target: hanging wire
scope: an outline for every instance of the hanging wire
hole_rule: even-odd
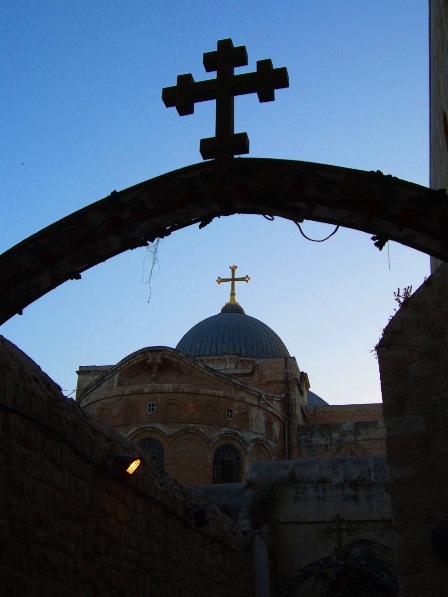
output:
[[[159,268],[156,273],[158,273],[160,266],[158,256],[158,250],[160,239],[158,237],[155,241],[148,246],[144,258],[143,267],[145,267],[146,258],[151,257],[151,265],[149,273],[147,280],[143,279],[146,277],[143,270],[142,280],[146,285],[147,283],[149,288],[148,301],[149,304],[151,298],[152,290],[151,284],[152,280],[155,276],[154,272],[156,265]]]
[[[332,232],[326,237],[322,239],[313,239],[309,237],[304,233],[302,228],[299,222],[295,221],[294,220],[294,224],[298,227],[300,232],[304,238],[312,242],[323,242],[327,240],[333,236],[337,232],[341,225],[337,225],[333,232]]]

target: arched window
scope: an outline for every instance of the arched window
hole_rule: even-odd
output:
[[[240,483],[242,480],[242,460],[240,452],[237,448],[230,444],[223,444],[216,449],[213,461],[213,483]]]
[[[149,455],[157,465],[163,467],[164,461],[164,450],[163,446],[161,442],[153,438],[148,438],[140,440],[136,444],[143,449],[145,453]]]
[[[274,438],[274,432],[272,420],[269,417],[265,422],[265,432],[266,436],[269,440],[273,440]]]

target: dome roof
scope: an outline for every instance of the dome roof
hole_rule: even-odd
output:
[[[312,391],[308,391],[307,402],[308,406],[328,406],[329,404],[323,399]]]
[[[249,357],[262,359],[281,358],[290,356],[288,350],[278,335],[264,323],[253,317],[246,315],[243,308],[236,302],[226,304],[219,314],[210,317],[198,323],[185,334],[175,348],[190,356],[195,357],[230,355],[237,355],[241,357]]]

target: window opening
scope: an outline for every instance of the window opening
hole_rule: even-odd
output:
[[[242,460],[240,451],[237,448],[230,444],[223,444],[216,449],[213,462],[213,483],[241,483],[242,479]]]
[[[147,438],[137,442],[137,445],[142,448],[144,452],[150,456],[157,465],[163,467],[164,461],[164,450],[163,446],[160,441],[153,438]]]

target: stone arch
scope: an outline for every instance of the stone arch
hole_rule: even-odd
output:
[[[214,443],[213,450],[219,442],[230,441],[228,442],[233,443],[244,450],[246,454],[249,450],[250,446],[250,441],[245,437],[243,433],[236,429],[232,430],[223,430],[222,428],[217,432],[212,435],[213,443]]]
[[[170,448],[169,460],[166,461],[166,470],[181,483],[185,484],[189,484],[193,483],[197,484],[210,483],[210,450],[206,435],[195,429],[187,428],[179,431],[173,439]]]
[[[197,426],[194,424],[188,424],[186,425],[182,425],[182,427],[171,432],[170,436],[171,438],[171,442],[173,443],[177,442],[179,437],[183,436],[184,433],[188,432],[188,433],[196,435],[201,438],[201,440],[205,441],[210,448],[210,438],[207,432],[201,427]]]
[[[168,435],[158,427],[146,426],[129,434],[128,437],[131,441],[138,445],[143,451],[149,454],[156,464],[163,467],[165,459],[165,453],[169,444]],[[151,439],[154,443],[152,447],[148,445],[142,445],[146,441]]]
[[[174,231],[196,223],[206,224],[215,217],[238,213],[271,215],[299,221],[306,219],[340,225],[376,235],[380,245],[388,238],[448,262],[448,243],[446,239],[446,226],[448,222],[448,205],[445,192],[439,192],[377,172],[368,172],[327,165],[296,161],[254,158],[230,159],[225,167],[218,168],[213,161],[202,162],[152,179],[111,195],[66,217],[26,239],[0,256],[0,324],[57,286],[70,279],[80,279],[82,272],[124,251],[145,245]]]
[[[204,406],[201,413],[201,424],[216,425],[218,416],[217,413],[217,405],[213,402],[207,402]]]
[[[91,405],[89,410],[93,414],[100,420],[104,422],[108,422],[109,416],[109,408],[106,406],[101,404],[101,403],[98,405],[94,405],[96,404]]]
[[[123,423],[126,424],[132,424],[136,422],[137,416],[136,416],[139,410],[139,408],[138,404],[134,401],[130,403],[129,402],[125,405],[123,415]]]
[[[170,439],[168,430],[164,426],[159,424],[153,425],[144,425],[130,431],[126,434],[124,434],[126,438],[135,443],[138,443],[139,441],[148,437],[153,437],[161,442],[166,450],[169,446]]]
[[[250,414],[248,408],[244,408],[237,412],[237,418],[238,426],[243,429],[248,430],[250,427]]]
[[[361,584],[366,592],[370,585],[371,590],[369,594],[381,595],[385,597],[398,595],[398,582],[395,570],[395,560],[393,550],[374,541],[358,540],[344,547],[342,551],[336,555],[322,558],[303,567],[287,582],[279,593],[281,597],[298,597],[303,594],[306,585],[306,593],[313,591],[323,596],[342,594],[350,596],[359,595],[359,585]],[[350,584],[358,585],[357,592],[350,592]],[[345,593],[343,587],[347,587]]]
[[[266,436],[269,440],[274,441],[274,426],[271,418],[267,417],[265,421],[265,434]]]
[[[137,445],[148,455],[151,457],[155,464],[163,468],[164,462],[164,456],[165,450],[162,442],[157,439],[153,437],[145,437],[137,441]]]
[[[257,442],[251,449],[248,456],[248,462],[269,461],[273,460],[273,456],[272,452],[268,446],[265,443]]]
[[[215,449],[213,456],[213,484],[232,483],[242,483],[243,465],[243,460],[242,451],[233,444],[231,443],[222,443]]]
[[[164,421],[169,423],[172,422],[178,422],[180,415],[180,409],[179,405],[177,401],[173,399],[168,399],[163,406]]]

